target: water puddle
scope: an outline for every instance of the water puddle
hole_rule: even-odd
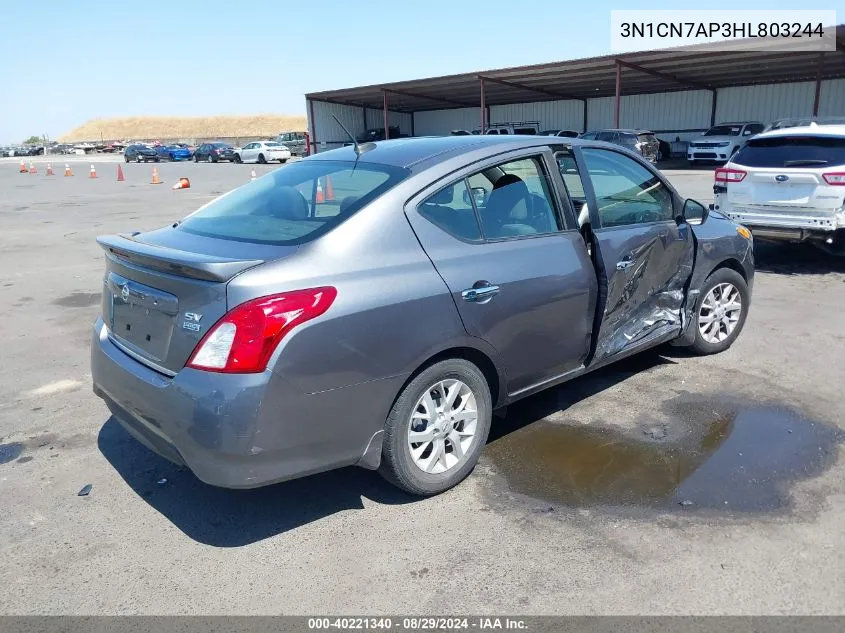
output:
[[[101,294],[99,293],[89,293],[75,292],[71,294],[53,301],[53,304],[65,307],[78,308],[87,307],[96,305],[100,302]]]
[[[646,423],[627,434],[613,428],[553,423],[541,420],[490,442],[484,453],[515,492],[565,506],[645,506],[687,509],[704,508],[740,511],[775,510],[789,505],[789,483],[818,475],[835,462],[842,431],[804,418],[792,411],[779,407],[712,405],[703,402],[672,406],[667,423]]]

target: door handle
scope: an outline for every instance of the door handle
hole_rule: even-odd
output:
[[[489,285],[476,288],[466,289],[460,293],[463,299],[469,302],[476,302],[483,303],[490,300],[500,291],[500,287],[495,285]]]

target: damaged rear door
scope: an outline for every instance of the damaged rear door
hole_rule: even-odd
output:
[[[674,192],[657,173],[639,161],[619,151],[596,147],[575,148],[575,156],[582,180],[594,238],[594,257],[600,289],[592,362],[596,362],[681,329],[681,309],[685,299],[685,287],[692,271],[694,256],[694,240],[689,226],[681,219]]]

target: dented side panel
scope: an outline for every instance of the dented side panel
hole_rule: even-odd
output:
[[[665,222],[601,229],[595,232],[597,271],[604,290],[599,307],[600,320],[592,362],[600,361],[648,338],[665,334],[672,330],[680,331],[682,327],[682,310],[685,300],[685,290],[693,269],[694,253],[693,236],[688,224],[669,221]]]

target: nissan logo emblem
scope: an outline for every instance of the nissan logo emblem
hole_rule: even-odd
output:
[[[786,182],[790,178],[786,175],[778,175],[774,177],[777,182]]]
[[[124,302],[128,302],[130,295],[130,291],[128,285],[129,284],[124,284],[121,290],[121,298]]]

